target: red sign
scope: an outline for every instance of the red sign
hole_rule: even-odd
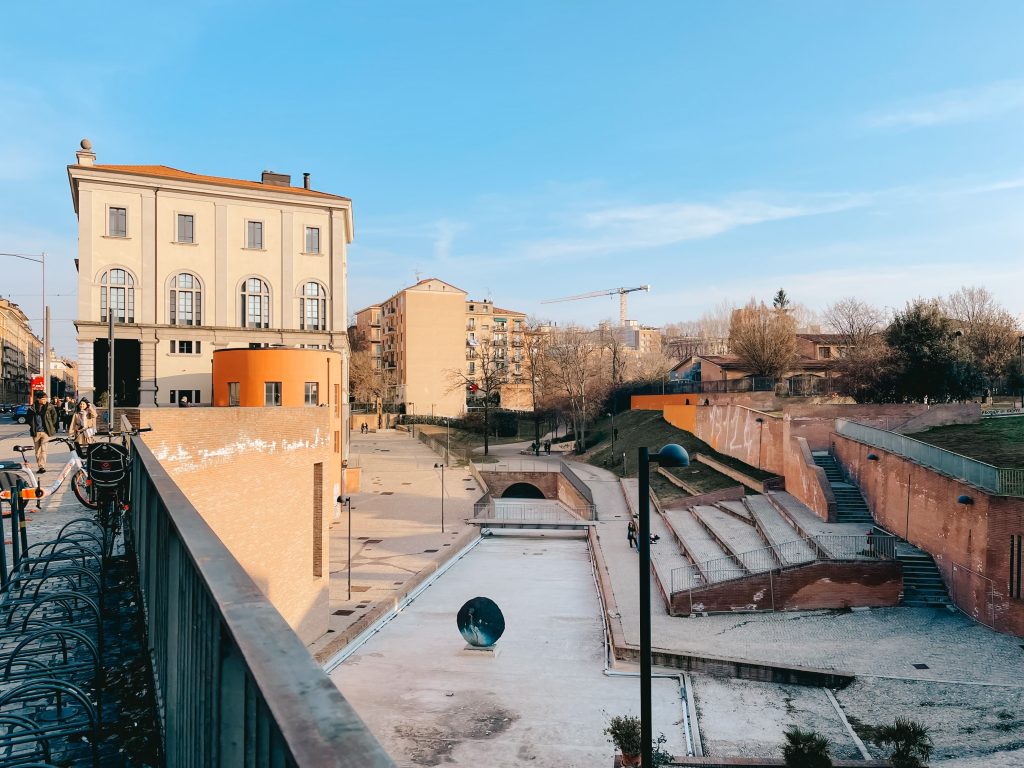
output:
[[[33,376],[30,381],[30,388],[32,391],[43,390],[44,388],[44,377],[40,375],[41,376]]]

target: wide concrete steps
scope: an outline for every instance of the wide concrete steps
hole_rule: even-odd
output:
[[[744,522],[716,507],[699,505],[692,509],[695,515],[722,545],[751,573],[762,572],[776,568],[778,564],[774,557],[765,551],[767,546],[753,525]]]
[[[762,495],[745,496],[744,503],[765,536],[776,549],[782,565],[794,565],[810,562],[816,559],[816,555],[812,547],[802,540],[801,534],[785,519],[768,498]]]
[[[730,512],[736,516],[749,521],[753,524],[753,518],[748,508],[744,505],[743,501],[721,501],[716,503],[716,506]]]
[[[909,606],[941,607],[952,605],[944,583],[932,557],[920,549],[901,541],[897,546],[897,557],[902,564],[904,585],[902,603]]]
[[[694,516],[689,509],[685,510],[666,510],[664,516],[694,563],[700,565],[712,561],[724,562],[728,554]],[[736,574],[724,575],[724,572],[716,571],[715,575],[707,574],[708,581],[719,581],[728,578],[734,578]]]
[[[691,565],[685,556],[678,548],[667,521],[660,514],[652,513],[650,517],[650,526],[651,534],[659,537],[658,541],[651,544],[650,550],[652,567],[660,584],[667,593],[671,593],[673,581],[672,576],[673,570],[689,567]]]

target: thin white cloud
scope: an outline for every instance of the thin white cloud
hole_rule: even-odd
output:
[[[975,87],[942,92],[890,110],[867,115],[864,120],[867,127],[884,130],[889,129],[904,130],[948,124],[973,122],[1024,109],[1024,80],[1015,79],[994,82]]]
[[[444,263],[449,261],[452,256],[452,249],[455,239],[458,234],[466,229],[466,224],[445,219],[442,219],[436,223],[436,231],[433,250],[435,259],[440,262]]]

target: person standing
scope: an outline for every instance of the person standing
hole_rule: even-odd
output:
[[[44,392],[37,394],[33,408],[28,413],[29,417],[28,422],[35,450],[35,455],[38,467],[36,473],[41,474],[46,472],[47,450],[46,446],[49,439],[57,434],[59,415],[57,409],[50,403],[48,395]]]
[[[87,399],[83,398],[77,405],[77,410],[73,416],[68,428],[68,436],[79,446],[88,446],[96,432],[96,421],[97,415],[96,411]]]
[[[637,537],[637,531],[635,521],[631,518],[627,527],[627,538],[630,548],[632,549],[636,547]]]
[[[72,420],[75,414],[76,408],[75,402],[71,396],[65,396],[62,408],[63,426],[65,433],[69,433]]]
[[[186,396],[180,396],[178,404],[179,408],[189,408],[190,406],[189,398]]]

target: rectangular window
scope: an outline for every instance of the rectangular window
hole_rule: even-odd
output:
[[[318,382],[305,382],[304,387],[304,404],[307,406],[319,406],[318,389]]]
[[[475,369],[475,362],[472,361],[468,363],[468,373],[471,375],[475,374],[476,370]]]
[[[323,574],[323,465],[321,461],[313,464],[313,575],[320,578]]]
[[[1024,555],[1024,535],[1010,535],[1009,586],[1009,597],[1020,600],[1022,596],[1022,578],[1024,578],[1024,565],[1022,565],[1022,555]]]
[[[186,244],[190,244],[194,243],[194,219],[193,215],[187,214],[177,214],[176,242]]]
[[[201,401],[201,390],[193,390],[193,398],[192,403],[197,406]]]
[[[305,252],[311,254],[320,254],[320,229],[316,227],[305,227]]]
[[[341,400],[340,385],[335,383],[334,388],[334,396],[335,402],[336,416],[341,417]]]
[[[179,340],[177,346],[177,354],[192,354],[192,342],[185,340]]]
[[[831,348],[827,346],[819,347],[819,359],[831,359]]]
[[[240,382],[228,382],[228,405],[231,406],[236,407],[240,405]]]
[[[108,235],[112,237],[127,237],[127,231],[126,208],[121,208],[109,207],[108,231]]]
[[[265,382],[265,406],[281,406],[281,382]]]
[[[249,249],[263,249],[263,223],[259,221],[246,221],[246,247]]]
[[[177,390],[169,390],[169,404],[173,405],[177,403]]]
[[[333,453],[340,453],[341,440],[340,439],[340,431],[333,431]]]

